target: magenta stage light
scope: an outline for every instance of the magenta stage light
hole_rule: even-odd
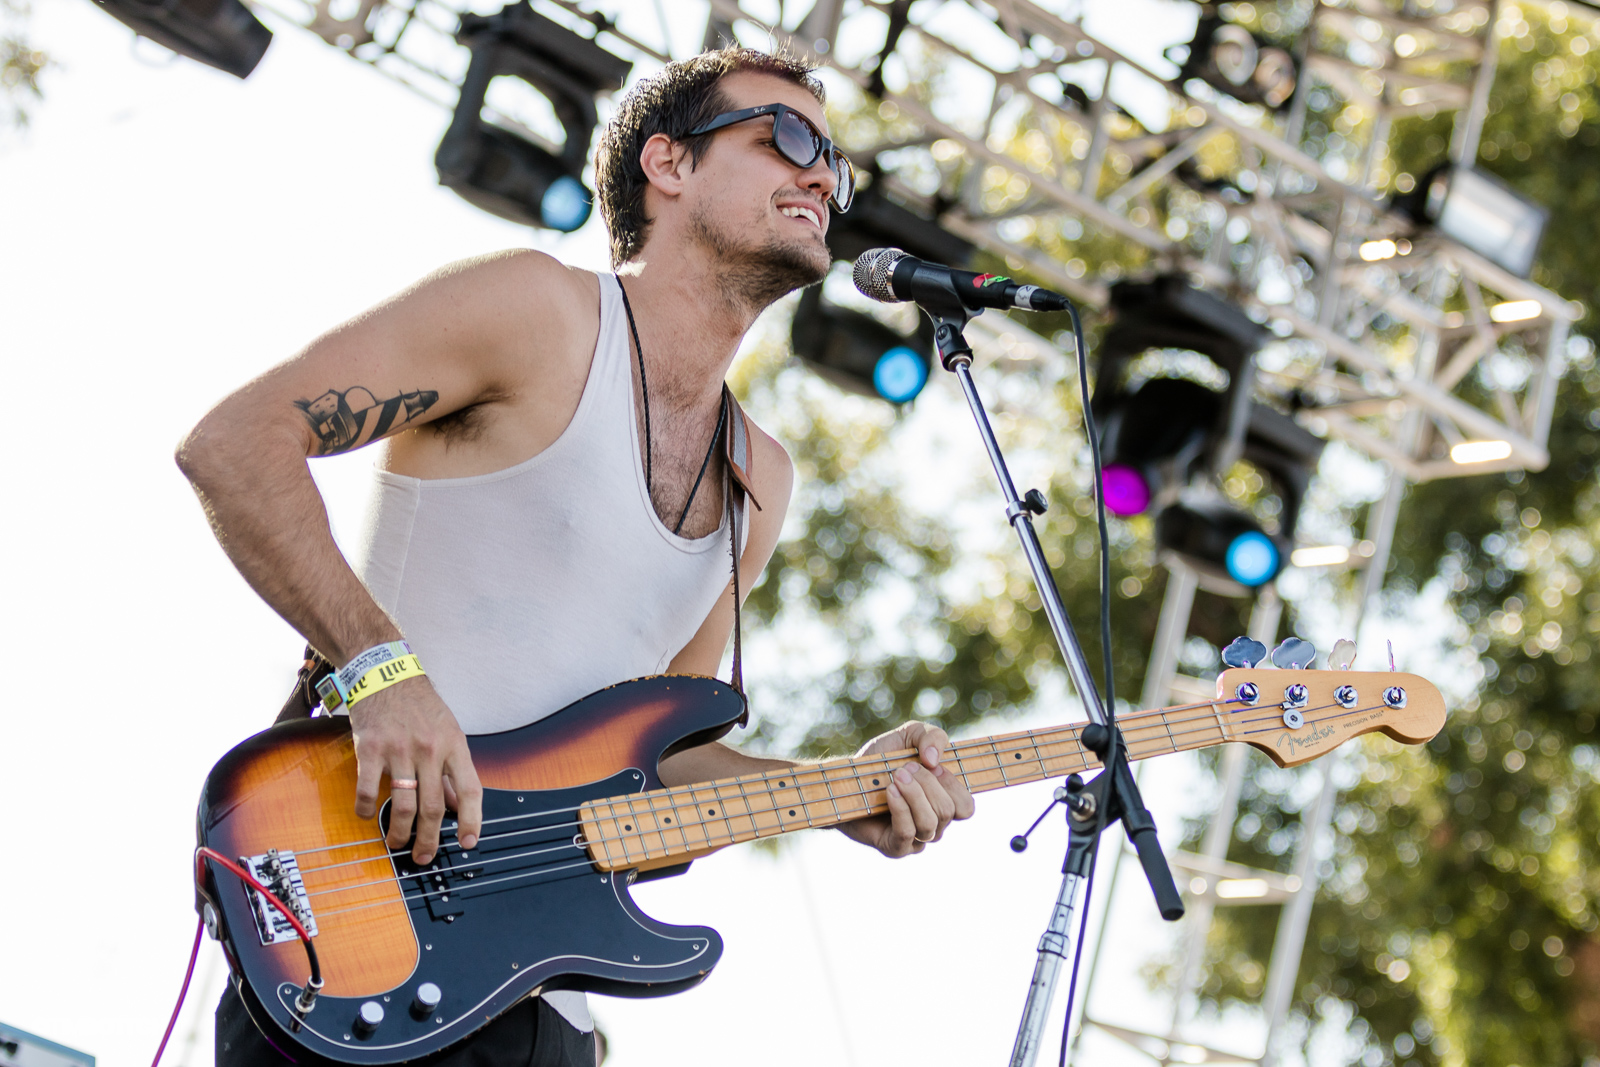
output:
[[[1114,464],[1103,469],[1102,477],[1106,508],[1118,516],[1128,516],[1142,513],[1148,508],[1151,498],[1150,490],[1145,480],[1137,470],[1126,465]]]

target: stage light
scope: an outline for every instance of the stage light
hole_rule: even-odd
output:
[[[1450,451],[1452,461],[1461,465],[1468,465],[1505,459],[1511,455],[1513,450],[1509,442],[1496,440],[1462,442],[1453,446]]]
[[[1198,570],[1215,578],[1230,581],[1247,590],[1260,587],[1275,578],[1282,568],[1284,555],[1280,541],[1271,536],[1247,513],[1220,502],[1178,503],[1165,508],[1156,516],[1156,540],[1161,547],[1173,552]]]
[[[1122,282],[1111,288],[1111,304],[1116,316],[1099,345],[1095,391],[1091,402],[1100,432],[1107,509],[1124,516],[1155,510],[1157,544],[1241,592],[1264,585],[1282,570],[1292,543],[1300,506],[1325,443],[1284,413],[1253,398],[1254,354],[1267,332],[1237,307],[1192,286],[1176,275],[1143,282]],[[1276,531],[1270,533],[1248,513],[1199,489],[1241,460],[1255,468],[1281,499]],[[1157,377],[1129,386],[1130,363],[1147,353],[1175,350],[1195,352],[1228,376],[1221,391],[1187,378]]]
[[[1102,482],[1107,509],[1121,518],[1143,513],[1150,505],[1152,498],[1151,489],[1146,479],[1136,468],[1122,464],[1113,464],[1102,469]]]
[[[1097,416],[1102,452],[1102,475],[1107,509],[1122,517],[1141,514],[1188,482],[1216,425],[1220,395],[1200,384],[1183,379],[1157,378],[1100,406]]]
[[[1503,302],[1492,306],[1489,310],[1489,316],[1492,321],[1498,323],[1505,323],[1530,320],[1538,317],[1543,312],[1542,304],[1535,299]]]
[[[1230,576],[1242,584],[1253,587],[1265,582],[1277,573],[1281,564],[1281,554],[1275,544],[1263,531],[1245,531],[1232,539],[1225,555],[1225,566]]]
[[[1386,239],[1365,242],[1359,246],[1358,252],[1361,259],[1367,262],[1376,262],[1392,258],[1398,253],[1398,247],[1395,241]]]
[[[793,320],[791,339],[795,354],[815,373],[846,391],[903,405],[915,398],[926,385],[930,371],[931,327],[910,338],[901,334],[868,315],[824,302],[819,284],[803,291]]]
[[[1215,889],[1217,897],[1225,899],[1253,899],[1267,896],[1270,890],[1267,880],[1256,878],[1221,879],[1217,884]]]
[[[1396,206],[1410,215],[1417,223],[1434,226],[1439,232],[1520,277],[1526,277],[1531,270],[1542,234],[1549,218],[1549,210],[1518,193],[1494,176],[1469,167],[1446,163],[1432,170],[1410,195],[1396,200]]]
[[[1347,563],[1351,556],[1350,550],[1344,546],[1330,545],[1326,546],[1312,546],[1295,549],[1290,556],[1292,565],[1303,568],[1311,567],[1337,566]]]
[[[919,259],[966,269],[974,253],[974,245],[943,229],[938,222],[890,198],[884,193],[881,179],[876,179],[859,189],[848,213],[832,212],[825,238],[835,261],[852,262],[868,249],[889,247],[898,248]]]
[[[452,121],[434,158],[441,182],[475,206],[510,221],[567,233],[582,227],[592,212],[593,195],[580,181],[597,117],[593,98],[597,92],[620,87],[632,64],[603,50],[594,42],[538,15],[523,3],[510,5],[492,16],[462,15],[458,39],[472,51]],[[521,78],[547,99],[566,136],[558,156],[518,134],[484,119],[482,114],[491,81],[502,76]]]
[[[1174,47],[1187,49],[1187,55],[1183,57],[1178,79],[1180,83],[1191,78],[1199,78],[1216,89],[1246,103],[1259,104],[1275,110],[1283,108],[1292,98],[1298,78],[1296,62],[1288,51],[1260,40],[1243,27],[1226,21],[1214,14],[1205,14],[1199,19],[1194,37],[1188,44]]]
[[[894,403],[905,403],[917,396],[927,382],[929,371],[928,360],[909,347],[902,345],[890,349],[877,359],[872,376],[873,385],[878,395]]]
[[[138,33],[177,53],[243,79],[256,67],[270,44],[272,33],[238,0],[97,0],[99,6]]]
[[[1246,412],[1253,375],[1252,356],[1266,332],[1238,309],[1172,275],[1148,281],[1117,283],[1110,293],[1115,317],[1097,351],[1096,382],[1091,404],[1099,429],[1103,463],[1107,470],[1107,505],[1124,516],[1167,504],[1229,437],[1232,420]],[[1127,382],[1129,364],[1150,350],[1186,349],[1206,357],[1228,376],[1228,386],[1222,393],[1185,378],[1157,377],[1133,386]]]

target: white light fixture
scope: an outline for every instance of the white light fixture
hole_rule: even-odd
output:
[[[1518,322],[1537,318],[1542,312],[1542,305],[1538,300],[1528,299],[1503,302],[1492,306],[1489,310],[1489,318],[1496,323]]]
[[[1258,878],[1248,878],[1244,879],[1227,879],[1219,881],[1216,886],[1216,894],[1219,898],[1230,899],[1252,899],[1266,896],[1270,889],[1268,881]]]
[[[1297,567],[1316,567],[1341,565],[1349,561],[1351,554],[1347,547],[1338,545],[1328,545],[1324,546],[1311,546],[1295,549],[1291,555],[1291,564]]]
[[[1516,191],[1499,179],[1467,166],[1448,164],[1435,169],[1418,191],[1416,220],[1434,225],[1441,233],[1520,277],[1528,277],[1550,212]]]
[[[1457,464],[1466,465],[1502,460],[1511,456],[1513,449],[1509,442],[1497,440],[1467,441],[1453,446],[1450,451],[1451,460]]]
[[[1358,249],[1362,261],[1375,262],[1392,258],[1400,251],[1395,241],[1386,239],[1363,242]]]

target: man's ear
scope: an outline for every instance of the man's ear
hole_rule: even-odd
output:
[[[664,134],[658,133],[651,136],[641,149],[640,164],[646,178],[652,186],[665,195],[675,196],[681,193],[686,173],[690,168],[688,147],[680,142],[675,142]]]

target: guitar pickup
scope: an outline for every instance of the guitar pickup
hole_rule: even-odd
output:
[[[475,860],[468,862],[461,858],[467,854],[447,846],[439,851],[427,867],[419,867],[406,856],[397,858],[396,862],[401,876],[418,895],[432,920],[450,923],[464,913],[464,893],[481,874],[483,867]]]
[[[311,936],[317,935],[317,927],[295,854],[291,851],[270,850],[262,855],[240,858],[241,865],[293,913]],[[246,890],[259,939],[263,946],[298,940],[299,936],[289,921],[254,888],[247,886]]]

